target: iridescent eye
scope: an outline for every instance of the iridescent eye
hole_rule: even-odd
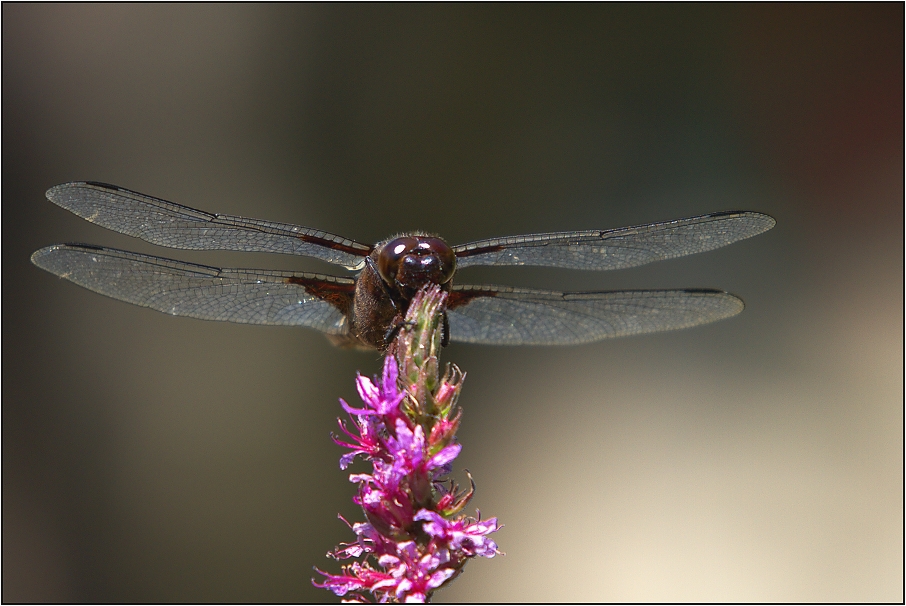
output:
[[[437,279],[437,284],[444,284],[450,281],[454,275],[456,258],[452,248],[443,240],[439,238],[429,237],[419,237],[419,248],[436,257],[439,264]]]
[[[454,277],[456,258],[453,251],[446,242],[439,238],[419,235],[399,237],[386,243],[378,253],[377,268],[384,282],[393,288],[403,287],[410,297],[413,293],[408,293],[428,283],[446,284]]]
[[[401,237],[388,242],[382,249],[378,258],[378,269],[381,276],[388,284],[393,284],[396,278],[401,260],[417,248],[419,243],[417,239],[413,237]]]

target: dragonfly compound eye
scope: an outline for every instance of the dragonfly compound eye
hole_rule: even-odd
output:
[[[446,284],[451,280],[455,271],[455,255],[451,247],[440,238],[424,236],[405,236],[390,241],[382,248],[378,258],[378,269],[382,277],[388,285],[397,285],[412,289],[416,289],[427,283]]]

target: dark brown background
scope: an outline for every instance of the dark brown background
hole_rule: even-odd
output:
[[[743,296],[749,308],[738,318],[698,329],[569,348],[494,348],[454,345],[444,355],[467,370],[459,469],[469,468],[479,485],[474,505],[507,525],[496,537],[507,556],[475,563],[439,600],[894,601],[903,600],[903,5],[303,6],[3,5],[3,601],[308,601],[332,598],[311,586],[312,566],[338,569],[323,553],[352,535],[335,514],[360,519],[331,441],[340,397],[354,398],[354,371],[377,372],[377,356],[331,349],[321,335],[301,329],[224,325],[171,317],[103,298],[46,274],[28,263],[31,252],[50,243],[82,241],[162,254],[161,250],[88,224],[45,201],[46,188],[70,180],[106,181],[206,210],[298,223],[368,242],[414,227],[438,232],[453,243],[524,232],[615,227],[736,208],[770,212],[779,222],[772,232],[720,251],[609,275],[519,268],[463,271],[460,279],[563,289],[720,287]],[[314,261],[253,255],[175,253],[182,259],[233,265],[332,270]]]

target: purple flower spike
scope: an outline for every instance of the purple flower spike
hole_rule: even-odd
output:
[[[354,408],[341,399],[341,407],[348,413],[351,430],[342,419],[338,423],[348,442],[333,435],[334,442],[350,450],[339,459],[343,470],[359,455],[372,464],[372,472],[351,474],[349,480],[359,486],[354,501],[362,507],[368,522],[351,524],[357,542],[342,544],[327,555],[339,560],[354,560],[337,575],[317,570],[325,579],[312,583],[343,597],[344,601],[367,602],[369,597],[380,602],[427,602],[435,591],[459,575],[468,560],[477,556],[492,558],[500,552],[489,535],[499,529],[496,517],[483,521],[460,515],[474,493],[474,486],[462,492],[453,481],[446,478],[462,448],[454,436],[462,415],[456,404],[465,375],[454,366],[449,366],[442,377],[438,377],[442,314],[446,294],[437,287],[427,287],[414,297],[395,341],[389,346],[381,378],[357,377],[356,386],[365,408]]]

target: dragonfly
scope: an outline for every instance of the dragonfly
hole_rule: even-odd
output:
[[[557,232],[495,238],[451,246],[439,237],[418,231],[369,245],[307,227],[202,211],[111,185],[94,182],[71,182],[52,187],[46,194],[50,201],[97,225],[165,247],[188,250],[218,250],[277,253],[314,257],[356,273],[346,276],[262,269],[220,268],[87,244],[57,244],[37,250],[30,258],[36,266],[99,294],[176,316],[250,324],[303,326],[323,332],[337,345],[384,351],[401,323],[413,295],[426,284],[437,284],[448,294],[444,314],[444,341],[497,345],[574,345],[609,338],[694,327],[733,316],[744,310],[742,299],[716,289],[636,290],[568,292],[453,282],[459,270],[473,266],[538,266],[586,270],[616,270],[708,251],[763,233],[776,225],[772,216],[752,211],[729,211],[617,229]]]

